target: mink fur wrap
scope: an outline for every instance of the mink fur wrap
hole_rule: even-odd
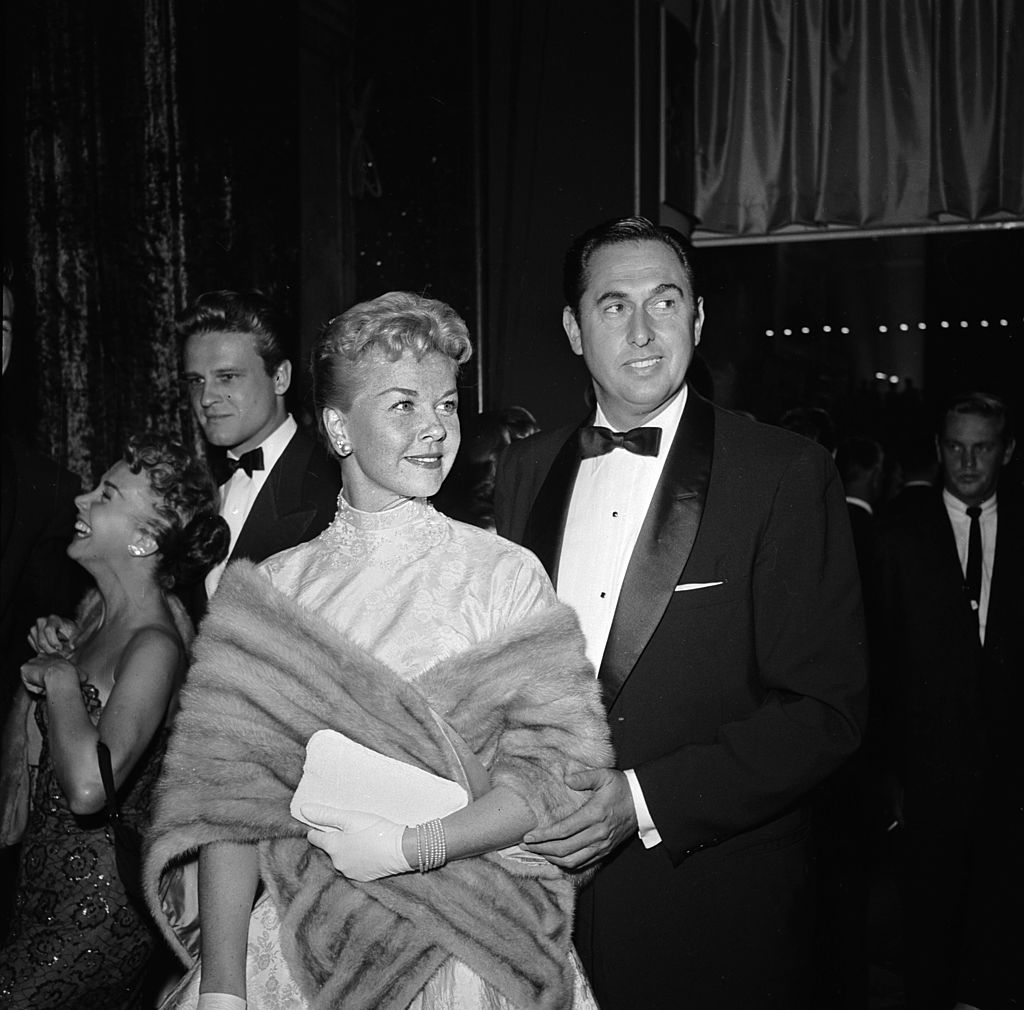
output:
[[[314,1010],[333,1008],[405,1008],[448,956],[457,957],[519,1007],[560,1009],[571,1005],[570,935],[575,892],[573,879],[550,864],[528,865],[495,854],[458,860],[428,874],[411,873],[367,883],[352,882],[336,871],[325,853],[306,842],[307,827],[289,816],[289,802],[302,773],[307,740],[317,729],[335,728],[370,748],[470,787],[434,713],[456,730],[489,770],[492,782],[513,788],[545,824],[578,808],[586,797],[565,787],[563,775],[570,770],[614,763],[604,713],[574,612],[560,603],[407,682],[324,621],[278,592],[250,562],[230,565],[201,629],[158,788],[145,872],[146,898],[173,947],[188,960],[161,910],[160,878],[203,845],[220,839],[259,843],[261,875],[280,913],[283,955]]]

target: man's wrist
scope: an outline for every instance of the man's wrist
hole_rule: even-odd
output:
[[[645,847],[650,848],[661,842],[661,837],[654,823],[646,802],[642,789],[634,769],[626,769],[624,773],[630,792],[633,803],[637,824],[637,832]]]

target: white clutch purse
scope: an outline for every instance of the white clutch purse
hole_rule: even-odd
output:
[[[301,807],[310,804],[320,804],[344,810],[359,811],[386,818],[399,824],[416,824],[443,817],[467,805],[469,798],[467,791],[459,784],[379,753],[333,730],[319,730],[307,742],[303,773],[290,805],[291,816],[315,828],[324,828],[302,816]]]

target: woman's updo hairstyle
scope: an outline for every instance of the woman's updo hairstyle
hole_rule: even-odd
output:
[[[458,368],[470,358],[472,350],[467,327],[462,318],[446,303],[407,292],[395,291],[356,305],[328,322],[321,331],[311,354],[313,397],[320,430],[329,451],[334,452],[334,447],[324,428],[323,412],[328,406],[344,411],[350,409],[362,379],[368,352],[379,349],[389,360],[396,361],[406,352],[412,352],[418,360],[428,353],[437,352],[450,358]]]
[[[226,522],[218,513],[218,494],[215,482],[207,466],[188,452],[181,444],[153,432],[129,437],[123,457],[132,473],[145,472],[151,489],[158,500],[154,506],[159,520],[150,523],[148,531],[156,541],[159,552],[157,579],[163,589],[172,589],[193,584],[227,556],[231,533]]]

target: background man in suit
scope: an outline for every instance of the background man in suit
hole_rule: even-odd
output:
[[[285,397],[291,381],[291,364],[284,353],[282,320],[275,307],[259,294],[218,291],[202,294],[179,319],[178,331],[184,343],[183,364],[192,409],[209,443],[209,461],[221,484],[221,513],[231,529],[231,548],[227,561],[209,574],[205,584],[207,596],[213,593],[228,562],[239,557],[257,561],[317,536],[334,518],[341,473],[314,436],[299,427],[286,408]]]
[[[913,513],[918,508],[931,509],[934,504],[934,492],[939,473],[939,464],[936,456],[934,423],[922,410],[900,432],[894,455],[899,483],[895,493],[889,500],[880,502],[879,511],[882,517],[889,519],[905,512]]]
[[[997,397],[976,393],[955,397],[942,416],[936,444],[942,468],[942,491],[933,491],[925,504],[890,515],[878,528],[878,618],[880,630],[875,679],[890,768],[903,790],[895,815],[904,826],[906,989],[911,1008],[950,1006],[956,1001],[985,1010],[1019,1005],[1021,995],[1020,854],[1024,846],[1021,829],[1024,758],[1020,746],[1021,674],[1024,664],[1024,513],[1019,490],[1000,481],[1002,468],[1011,460],[1015,444],[1005,405]]]
[[[606,860],[580,898],[575,938],[603,1010],[643,1007],[799,1007],[808,978],[807,792],[858,747],[865,675],[861,606],[853,549],[841,486],[827,451],[807,439],[721,411],[688,386],[685,378],[706,319],[691,265],[692,248],[680,234],[636,217],[601,225],[575,240],[566,258],[563,324],[573,350],[585,360],[596,396],[595,427],[565,427],[512,444],[499,462],[496,503],[497,531],[534,549],[551,573],[560,596],[576,607],[606,698],[619,767],[578,772],[572,784],[593,793],[579,813],[525,838],[530,848],[562,866],[579,867]]]
[[[873,552],[875,509],[883,494],[885,456],[881,446],[872,439],[854,436],[843,439],[838,445],[835,458],[837,468],[843,484],[859,568],[863,577],[868,573]]]
[[[818,901],[815,934],[815,1007],[824,1010],[867,1007],[868,994],[868,931],[867,927],[870,857],[889,822],[880,823],[884,814],[877,799],[879,774],[876,742],[872,738],[873,720],[869,717],[866,738],[857,754],[832,774],[816,792],[814,804]],[[874,554],[876,508],[884,490],[885,453],[879,443],[867,437],[851,436],[839,441],[835,454],[836,467],[843,484],[859,571],[865,595],[865,610],[870,629],[871,603],[867,591]]]

